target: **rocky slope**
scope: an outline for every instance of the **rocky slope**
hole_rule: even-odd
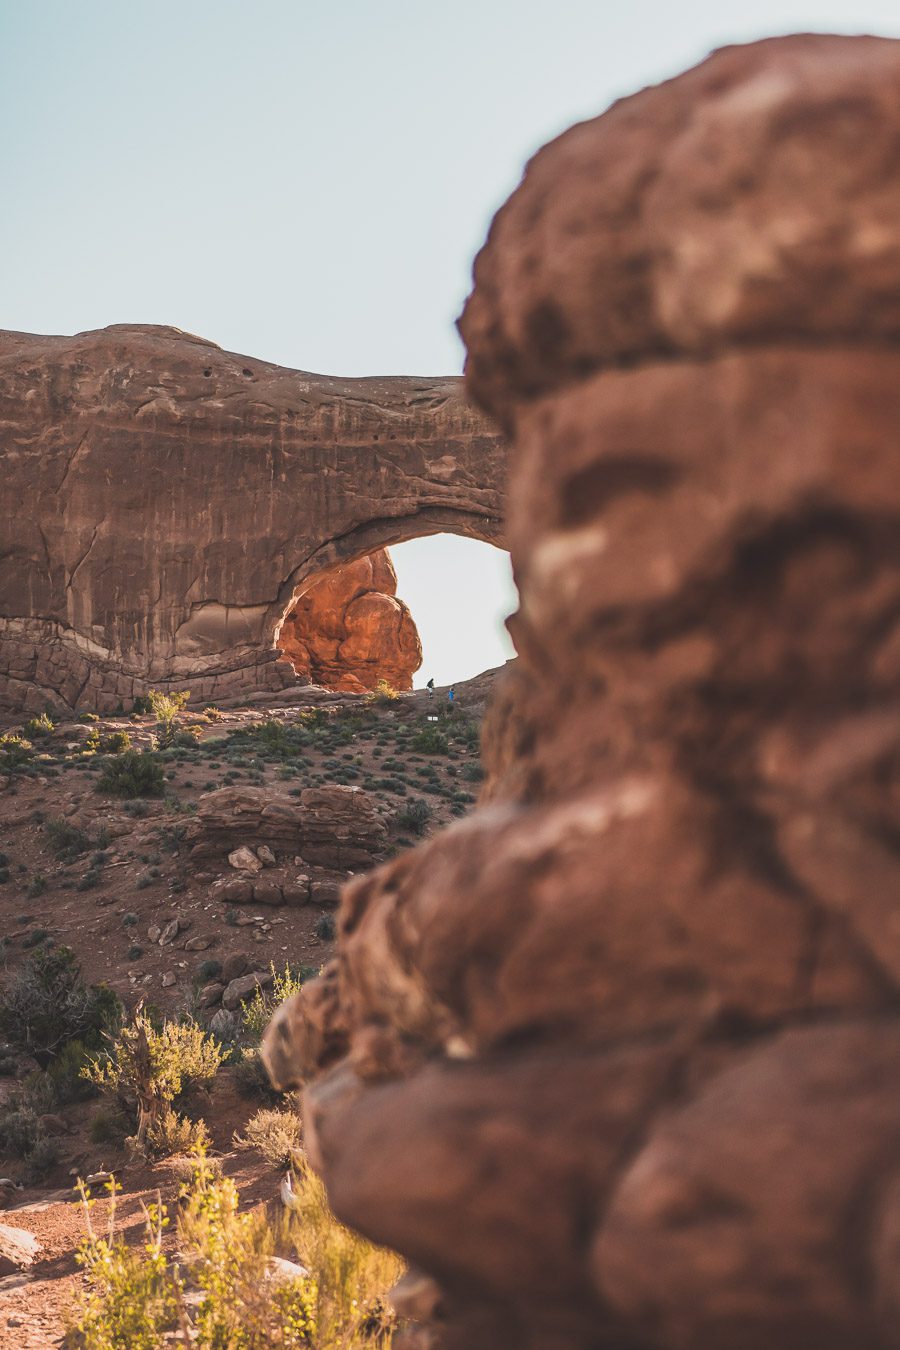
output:
[[[334,379],[286,369],[222,350],[214,344],[170,327],[119,325],[67,338],[0,332],[0,649],[0,706],[35,711],[45,706],[113,711],[154,688],[189,687],[196,700],[233,698],[296,684],[296,676],[274,643],[275,632],[308,578],[393,542],[443,530],[501,543],[506,450],[487,419],[468,405],[459,379]]]
[[[900,180],[897,176],[900,42],[807,36],[726,49],[678,79],[625,100],[541,150],[492,228],[463,320],[471,392],[512,434],[509,538],[522,604],[513,626],[521,665],[492,721],[491,804],[347,888],[339,917],[339,960],[278,1016],[266,1043],[276,1079],[303,1083],[308,1141],[339,1215],[435,1276],[443,1292],[444,1346],[549,1350],[884,1350],[897,1345],[900,1103],[898,772],[900,765],[900,491],[896,429],[900,419]]]
[[[397,579],[388,550],[380,550],[354,562],[334,568],[304,589],[275,639],[300,679],[329,689],[352,692],[372,691],[381,679],[401,692],[412,689],[412,678],[422,661],[422,650],[416,626],[408,607],[396,595]]]

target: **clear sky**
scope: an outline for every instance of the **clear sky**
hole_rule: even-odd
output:
[[[308,370],[341,375],[458,373],[463,355],[453,324],[468,289],[471,263],[494,210],[512,190],[530,153],[573,121],[597,114],[616,97],[675,73],[724,43],[799,30],[900,34],[898,0],[678,0],[188,0],[0,0],[0,182],[0,327],[65,334],[115,322],[163,322],[205,335],[229,349]],[[451,670],[426,648],[426,666],[440,681],[476,673],[495,658],[498,616],[509,609],[508,567],[494,551],[425,540],[397,553],[402,595],[411,569],[426,596],[452,571],[456,591],[468,596],[468,625],[459,624]]]

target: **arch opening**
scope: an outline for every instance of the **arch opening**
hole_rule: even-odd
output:
[[[275,629],[275,643],[302,681],[345,692],[373,690],[381,680],[400,691],[423,687],[430,678],[439,686],[461,681],[506,662],[514,653],[504,622],[517,603],[508,554],[496,544],[438,530],[404,540],[390,549],[379,548],[308,574],[297,584]]]

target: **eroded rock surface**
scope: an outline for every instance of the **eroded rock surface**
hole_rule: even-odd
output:
[[[407,605],[396,596],[397,578],[387,549],[335,568],[315,581],[301,595],[282,626],[276,642],[301,678],[330,689],[356,693],[374,689],[382,678],[397,690],[411,690],[413,675],[422,663],[422,647],[415,624]]]
[[[265,788],[224,788],[201,795],[196,815],[188,826],[186,836],[193,858],[218,857],[223,863],[235,856],[233,866],[241,870],[240,851],[249,854],[255,864],[241,869],[257,878],[263,865],[259,858],[259,845],[270,846],[277,859],[282,855],[320,866],[342,869],[371,865],[373,860],[383,856],[388,841],[383,809],[374,797],[359,786],[328,784],[302,789],[297,797],[275,794]]]
[[[275,645],[275,632],[307,578],[403,539],[444,530],[500,543],[506,452],[493,426],[467,403],[460,379],[330,379],[230,353],[203,339],[166,327],[117,325],[67,338],[0,332],[0,706],[40,710],[46,705],[110,711],[152,688],[189,688],[195,702],[287,687],[298,679]]]
[[[625,101],[542,150],[493,226],[463,323],[473,392],[513,433],[509,533],[522,606],[513,627],[520,660],[490,724],[489,801],[473,816],[344,890],[338,962],[285,1009],[268,1033],[266,1055],[279,1082],[304,1081],[308,1141],[339,1216],[402,1252],[442,1286],[447,1347],[536,1350],[879,1350],[897,1346],[900,1297],[900,792],[900,451],[900,190],[894,168],[900,123],[900,42],[799,36],[721,52],[681,78]]]

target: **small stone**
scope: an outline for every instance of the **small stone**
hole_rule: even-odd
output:
[[[248,964],[248,957],[243,952],[236,952],[227,957],[223,964],[222,979],[228,984],[246,972]]]
[[[218,981],[212,981],[203,986],[200,990],[198,996],[199,1007],[204,1008],[214,1006],[220,1002],[225,988],[224,984]]]
[[[184,945],[184,950],[193,952],[206,950],[211,946],[214,940],[213,935],[197,935],[188,939]]]
[[[281,887],[271,880],[262,880],[255,883],[253,887],[253,899],[255,903],[275,906],[283,904],[284,900]]]
[[[223,1007],[231,1011],[237,1009],[243,1001],[249,998],[257,988],[269,988],[274,981],[271,972],[257,971],[241,977],[230,982],[225,989],[222,996]]]
[[[256,856],[264,866],[277,866],[277,861],[276,856],[272,850],[268,845],[263,844],[258,846],[256,850]]]
[[[292,879],[285,881],[282,886],[282,893],[285,904],[292,907],[301,907],[310,901],[310,879],[308,875],[300,874]]]
[[[237,870],[248,871],[255,875],[262,869],[262,863],[253,851],[248,846],[241,846],[228,854],[228,863]]]
[[[210,1020],[209,1025],[209,1031],[217,1037],[223,1040],[228,1040],[233,1036],[237,1028],[237,1019],[234,1014],[220,1007]]]
[[[231,904],[247,902],[252,899],[252,883],[248,878],[228,877],[219,878],[210,888],[209,895],[211,899],[218,900]]]
[[[159,945],[167,945],[173,941],[180,931],[180,919],[177,917],[171,920],[163,929],[159,939]]]
[[[163,988],[172,987],[176,982],[176,976],[174,972],[168,971],[163,974],[161,983]]]
[[[304,859],[298,855],[293,858],[294,866],[299,867],[304,867]]]
[[[162,933],[160,926],[154,923],[149,926],[147,930],[147,936],[149,941],[154,944],[158,943]]]
[[[39,1116],[39,1122],[47,1135],[60,1135],[68,1132],[68,1128],[65,1121],[61,1116],[51,1113],[47,1113]]]
[[[341,883],[327,880],[317,880],[310,883],[310,896],[312,903],[322,905],[337,905],[340,899],[341,891]]]

